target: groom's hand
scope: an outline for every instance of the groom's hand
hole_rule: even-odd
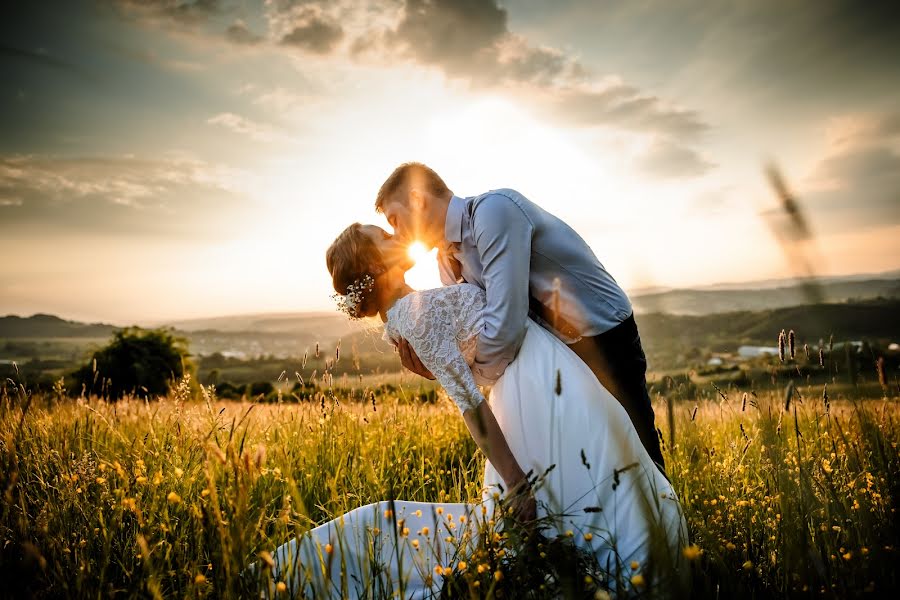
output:
[[[406,340],[401,338],[397,346],[402,365],[409,370],[429,380],[434,380],[435,376],[422,364],[414,350]]]

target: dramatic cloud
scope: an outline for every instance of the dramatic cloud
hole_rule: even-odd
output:
[[[49,156],[14,155],[0,158],[0,231],[9,234],[21,229],[38,228],[49,233],[56,230],[117,234],[129,233],[184,237],[201,237],[221,234],[229,228],[239,230],[242,219],[250,208],[242,191],[241,174],[184,157],[152,160],[145,160],[132,157],[102,158],[61,158]]]
[[[315,54],[327,54],[333,50],[336,45],[343,38],[343,31],[339,25],[316,15],[312,15],[296,24],[290,32],[281,38],[281,44],[300,48]]]

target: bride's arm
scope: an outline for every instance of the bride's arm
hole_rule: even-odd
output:
[[[456,310],[446,310],[447,304],[440,306],[436,303],[421,306],[399,322],[400,334],[404,336],[426,368],[432,372],[459,409],[475,442],[498,472],[510,490],[523,485],[525,474],[513,455],[494,415],[474,379],[472,371],[460,350],[455,337],[452,321]]]
[[[483,400],[477,407],[468,409],[463,412],[463,418],[473,439],[510,489],[523,485],[525,474],[516,460],[510,449],[503,433],[488,403]]]

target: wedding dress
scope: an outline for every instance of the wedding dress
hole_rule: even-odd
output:
[[[643,571],[651,557],[656,564],[676,564],[687,541],[686,524],[672,486],[650,459],[622,405],[606,391],[583,361],[556,337],[529,318],[524,339],[516,358],[491,389],[488,402],[522,471],[544,476],[534,488],[539,517],[551,516],[547,537],[561,534],[596,555],[601,567],[621,582]],[[478,542],[478,525],[489,521],[505,484],[488,460],[485,470],[480,504],[383,501],[357,508],[279,547],[274,554],[273,583],[283,581],[293,596],[302,590],[309,597],[370,597],[402,591],[402,598],[430,598],[439,594],[444,568],[459,567]],[[406,339],[462,412],[484,400],[468,366],[474,361],[476,340],[483,327],[484,291],[475,285],[461,284],[412,293],[398,300],[387,313],[385,337]]]

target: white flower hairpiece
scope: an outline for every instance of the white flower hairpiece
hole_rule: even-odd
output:
[[[369,273],[358,279],[348,286],[346,294],[338,294],[336,293],[331,296],[337,303],[337,310],[344,312],[352,319],[358,319],[362,317],[357,313],[359,308],[367,293],[374,289],[375,280]]]

